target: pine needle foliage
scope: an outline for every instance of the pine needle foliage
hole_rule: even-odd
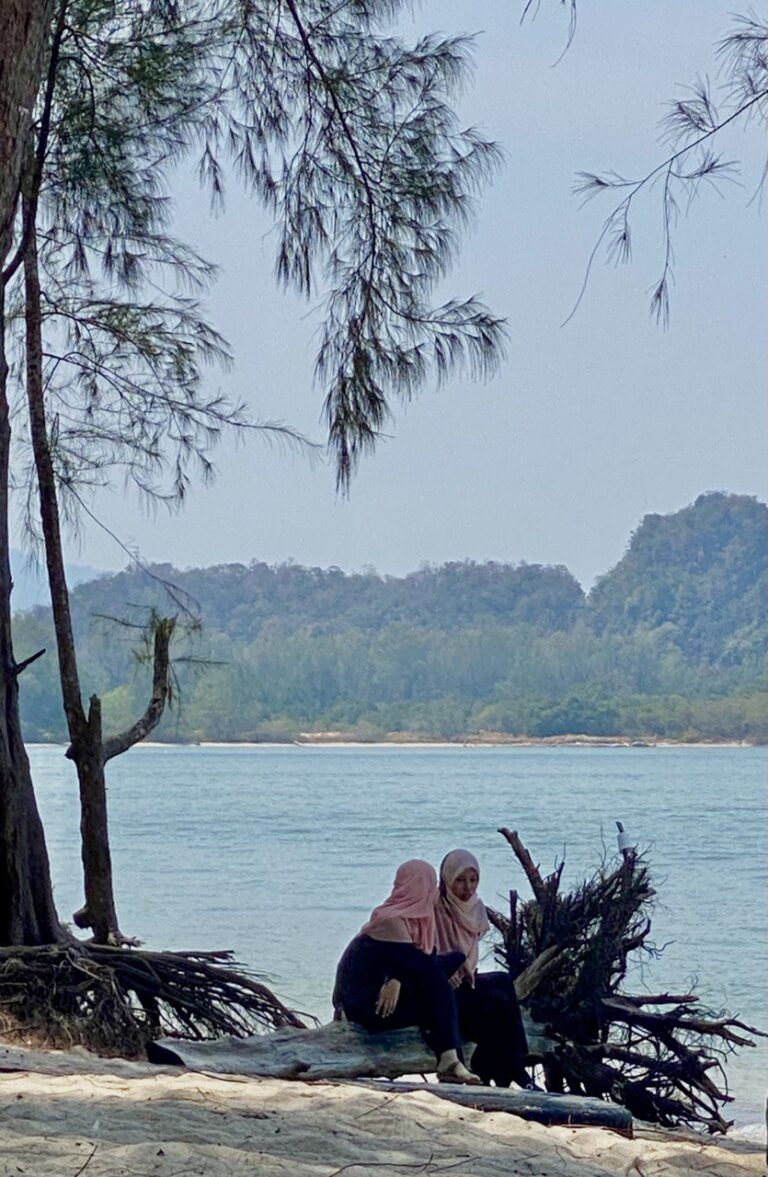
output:
[[[471,42],[465,38],[425,37],[412,46],[384,31],[404,5],[388,0],[249,2],[230,0],[60,0],[47,97],[40,113],[36,167],[37,219],[47,345],[47,392],[52,446],[62,487],[105,482],[117,466],[148,496],[176,504],[187,494],[191,475],[211,477],[210,449],[227,426],[250,424],[244,406],[207,392],[210,369],[232,363],[226,342],[207,322],[199,300],[216,276],[216,267],[172,235],[170,187],[182,161],[191,157],[215,207],[224,200],[226,178],[235,173],[275,217],[275,277],[323,308],[316,369],[325,397],[325,414],[340,487],[347,489],[357,458],[375,445],[394,398],[408,399],[432,376],[440,383],[456,370],[487,378],[502,355],[504,325],[474,297],[434,303],[434,293],[451,266],[477,194],[500,163],[500,151],[474,128],[461,129],[452,105],[470,68]],[[302,441],[294,432],[266,423],[270,435],[291,443]]]
[[[214,19],[231,28],[229,55],[220,59],[222,100],[208,124],[200,168],[215,199],[221,194],[222,154],[229,151],[244,179],[274,213],[277,223],[276,273],[278,281],[322,302],[324,312],[316,369],[325,393],[325,413],[340,486],[346,488],[358,457],[375,445],[393,396],[409,399],[431,373],[440,381],[458,369],[483,378],[492,372],[501,352],[504,325],[475,298],[433,304],[433,293],[450,268],[475,195],[501,162],[498,148],[475,129],[460,129],[452,103],[468,72],[471,44],[466,38],[427,36],[411,46],[382,30],[406,6],[396,0],[294,0],[233,6],[223,0]]]
[[[739,171],[738,161],[725,157],[721,149],[723,133],[731,124],[768,126],[768,21],[753,12],[734,16],[732,28],[717,46],[718,69],[715,83],[708,76],[698,77],[677,100],[670,101],[661,125],[669,153],[643,175],[632,177],[613,171],[599,173],[584,171],[577,173],[573,191],[586,201],[607,195],[619,199],[608,214],[588,260],[582,287],[567,323],[575,313],[585,293],[594,262],[602,251],[607,261],[615,265],[627,264],[632,258],[632,221],[641,198],[654,191],[660,203],[662,230],[662,258],[659,273],[651,288],[650,313],[657,323],[665,327],[669,325],[671,292],[675,275],[675,231],[681,216],[686,215],[694,201],[708,187],[719,191],[724,181],[735,182]],[[768,174],[767,158],[755,196],[760,193]]]
[[[168,231],[171,204],[164,191],[167,167],[180,157],[192,125],[184,116],[185,103],[203,100],[203,89],[194,84],[191,37],[170,36],[179,22],[165,5],[113,4],[95,0],[61,0],[57,13],[46,92],[39,114],[35,155],[27,180],[27,213],[20,228],[19,260],[35,238],[39,260],[45,357],[45,389],[50,445],[63,509],[76,519],[82,489],[109,483],[120,470],[148,499],[176,506],[184,500],[193,476],[207,482],[213,474],[210,452],[227,428],[255,427],[295,445],[303,439],[289,429],[248,419],[244,406],[208,389],[211,369],[227,370],[231,363],[228,345],[207,321],[199,299],[215,278],[216,268]],[[16,471],[22,470],[29,498],[27,516],[32,531],[36,514],[34,478],[17,454]],[[24,311],[11,301],[12,319],[19,335]],[[12,283],[15,265],[12,261],[3,277]]]

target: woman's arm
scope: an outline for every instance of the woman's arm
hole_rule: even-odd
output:
[[[373,930],[367,934],[384,946],[392,946],[389,950],[383,949],[386,953],[388,978],[381,986],[375,1006],[375,1013],[383,1018],[390,1016],[396,1010],[401,990],[401,975],[408,970],[408,958],[412,952],[420,951],[413,944],[406,922],[401,917],[395,917],[389,920],[379,921]]]

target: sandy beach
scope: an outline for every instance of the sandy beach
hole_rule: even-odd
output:
[[[16,1050],[0,1050],[0,1175],[51,1177],[235,1177],[257,1174],[261,1177],[380,1177],[387,1174],[450,1173],[458,1177],[592,1177],[603,1174],[625,1177],[677,1177],[705,1173],[712,1177],[755,1177],[766,1172],[763,1144],[705,1138],[638,1126],[632,1141],[603,1129],[544,1127],[505,1113],[485,1113],[459,1108],[425,1091],[398,1095],[341,1083],[309,1083],[210,1075],[93,1058],[81,1052],[23,1055]]]
[[[558,736],[537,738],[507,735],[503,733],[488,733],[482,736],[472,735],[451,740],[426,737],[402,736],[396,732],[390,739],[361,741],[346,733],[301,733],[296,740],[277,742],[221,741],[179,742],[144,740],[136,747],[162,749],[199,747],[209,749],[272,749],[285,747],[372,749],[478,749],[503,747],[508,748],[637,748],[720,748],[729,749],[760,746],[749,740],[678,741],[665,739],[640,740],[624,736],[606,737],[579,735]]]

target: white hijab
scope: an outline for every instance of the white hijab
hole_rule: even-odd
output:
[[[458,971],[459,980],[467,977],[473,986],[478,964],[478,941],[491,929],[484,904],[477,894],[465,902],[454,895],[451,889],[456,878],[466,870],[472,868],[479,873],[479,865],[474,855],[463,849],[456,849],[445,856],[440,869],[440,891],[436,906],[436,944],[438,952],[462,951],[467,959]]]

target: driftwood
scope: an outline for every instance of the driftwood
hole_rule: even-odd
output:
[[[213,1041],[189,1042],[171,1038],[159,1039],[158,1044],[163,1050],[171,1052],[184,1066],[215,1073],[229,1073],[285,1079],[355,1079],[361,1077],[391,1078],[434,1070],[434,1058],[416,1029],[403,1029],[380,1034],[371,1034],[345,1021],[335,1021],[313,1029],[280,1029],[268,1034],[245,1038],[225,1037]],[[149,1057],[158,1061],[172,1061],[164,1057],[159,1058],[150,1050]]]
[[[163,1033],[180,1033],[195,1040],[229,1034],[244,1036],[266,1028],[304,1023],[275,996],[260,978],[235,968],[230,952],[173,953],[84,943],[73,940],[69,944],[40,947],[0,947],[0,1032],[6,1039],[65,1049],[79,1044],[100,1053],[144,1058],[145,1044]]]
[[[148,1051],[150,1058],[161,1063],[176,1062],[198,1071],[309,1081],[316,1080],[363,1082],[387,1092],[425,1090],[461,1105],[487,1111],[503,1111],[546,1124],[599,1125],[632,1136],[632,1116],[624,1109],[601,1100],[493,1087],[464,1087],[454,1084],[414,1082],[388,1082],[404,1075],[433,1073],[435,1061],[416,1028],[372,1034],[345,1021],[335,1021],[314,1029],[284,1029],[246,1039],[231,1037],[209,1042],[185,1042],[171,1038],[162,1039]],[[534,1042],[541,1051],[545,1045],[532,1033]]]
[[[493,1087],[476,1087],[447,1084],[433,1084],[428,1087],[432,1094],[463,1106],[490,1112],[504,1112],[547,1125],[598,1127],[607,1128],[627,1137],[633,1138],[633,1122],[631,1114],[623,1107],[595,1098],[550,1094],[542,1092]],[[424,1091],[424,1083],[394,1081],[383,1084],[365,1080],[367,1086],[390,1092]]]
[[[228,1036],[211,1041],[191,1042],[172,1037],[159,1039],[157,1045],[185,1066],[208,1071],[290,1079],[321,1079],[396,1078],[409,1074],[424,1074],[434,1072],[436,1059],[415,1027],[372,1034],[341,1019],[313,1029],[282,1028],[270,1033],[244,1038]],[[529,1021],[526,1030],[537,1056],[542,1057],[548,1045]],[[149,1057],[159,1062],[170,1062],[175,1060],[149,1049]]]
[[[601,1126],[632,1137],[632,1119],[625,1109],[597,1100],[499,1088],[465,1088],[450,1084],[357,1079],[354,1084],[393,1094],[410,1091],[425,1091],[458,1104],[486,1111],[502,1111],[545,1124],[561,1124],[575,1126]],[[173,1074],[174,1067],[157,1067],[146,1063],[113,1058],[97,1058],[80,1048],[63,1052],[34,1050],[0,1045],[0,1073],[32,1072],[59,1076],[76,1074],[87,1075],[112,1075],[125,1080],[146,1078],[150,1074]],[[407,1048],[418,1054],[419,1047],[415,1044]],[[406,1035],[415,1035],[415,1031],[405,1031]],[[200,1065],[201,1071],[210,1069]]]
[[[516,993],[549,1036],[542,1062],[547,1089],[616,1100],[641,1119],[665,1125],[703,1125],[711,1132],[725,1132],[730,1125],[720,1111],[730,1100],[724,1066],[728,1054],[741,1047],[751,1047],[761,1032],[727,1013],[704,1009],[695,993],[627,994],[622,987],[631,953],[660,954],[649,940],[654,892],[645,860],[631,846],[621,824],[617,822],[621,860],[615,868],[606,865],[568,894],[560,891],[563,863],[545,878],[515,831],[500,829],[525,873],[534,898],[523,902],[515,890],[510,893],[510,914],[488,913],[504,939],[497,954],[515,978]]]
[[[55,1076],[82,1075],[110,1075],[125,1079],[144,1078],[159,1074],[178,1074],[178,1067],[160,1067],[151,1064],[146,1060],[126,1059],[113,1056],[100,1056],[82,1047],[74,1047],[64,1050],[31,1048],[24,1046],[10,1045],[0,1041],[0,1074],[17,1074],[21,1072]]]

